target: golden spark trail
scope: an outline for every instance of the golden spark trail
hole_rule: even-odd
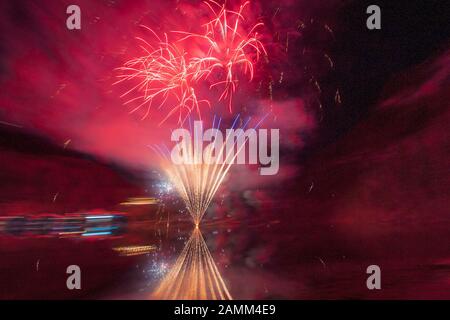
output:
[[[196,226],[198,226],[208,207],[225,178],[236,158],[245,146],[248,139],[246,136],[243,144],[238,145],[239,137],[243,133],[243,129],[237,137],[229,131],[216,156],[214,158],[212,148],[209,153],[205,152],[201,155],[202,159],[198,159],[198,155],[192,150],[192,144],[184,139],[182,149],[187,151],[185,155],[185,160],[180,164],[174,164],[171,160],[169,151],[157,146],[152,147],[161,157],[162,161],[162,167],[169,179],[183,200]],[[244,125],[244,129],[250,120],[249,118]],[[234,121],[233,128],[238,118],[237,116]],[[232,146],[232,149],[226,146]]]

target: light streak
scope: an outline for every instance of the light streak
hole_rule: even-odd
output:
[[[84,233],[81,235],[86,237],[89,236],[96,236],[109,235],[112,233],[108,231],[109,232],[98,232],[88,233]]]
[[[134,198],[130,198],[125,201],[120,203],[120,205],[124,205],[128,206],[135,205],[147,205],[158,204],[159,202],[159,200],[155,198],[139,197],[132,197]]]
[[[5,125],[19,128],[23,128],[23,126],[16,124],[4,121],[0,121],[0,125],[1,124]]]
[[[146,254],[157,249],[157,247],[153,245],[146,245],[142,246],[133,246],[117,247],[112,249],[117,252],[122,256],[133,256]]]
[[[86,219],[111,219],[115,216],[111,215],[101,215],[97,216],[86,216]]]
[[[65,146],[62,148],[66,149],[69,144],[71,143],[71,139],[69,139],[65,141],[63,145]]]

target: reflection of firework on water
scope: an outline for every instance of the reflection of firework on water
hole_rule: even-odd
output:
[[[227,10],[224,5],[220,5],[214,1],[204,2],[211,11],[213,16],[209,22],[203,25],[204,33],[190,33],[182,31],[173,32],[185,36],[174,43],[170,43],[166,33],[162,39],[153,30],[145,26],[141,26],[149,32],[156,41],[146,40],[140,37],[135,38],[140,42],[140,46],[145,53],[142,57],[131,59],[118,69],[121,73],[116,84],[126,81],[134,81],[135,85],[120,97],[130,97],[124,104],[139,103],[129,112],[132,113],[144,108],[143,120],[148,117],[153,105],[158,110],[166,106],[170,106],[167,115],[162,119],[161,123],[176,115],[178,119],[178,124],[182,125],[191,112],[195,111],[201,120],[201,109],[205,106],[211,107],[211,100],[198,98],[199,91],[198,86],[201,81],[208,81],[210,89],[217,87],[224,88],[217,100],[227,100],[230,113],[232,109],[232,99],[239,81],[238,74],[243,73],[251,81],[254,74],[254,63],[258,61],[260,54],[266,54],[264,46],[258,39],[258,34],[256,30],[264,24],[258,22],[247,33],[241,25],[244,20],[243,10],[250,2],[245,2],[238,11]],[[200,58],[198,54],[191,54],[188,49],[188,42],[195,42],[196,46],[205,50]]]
[[[166,299],[175,300],[179,299],[192,300],[219,300],[232,299],[201,233],[199,229],[195,228],[190,238],[187,242],[182,252],[169,272],[164,278],[152,296],[157,299]]]

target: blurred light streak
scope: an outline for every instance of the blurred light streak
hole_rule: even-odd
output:
[[[135,205],[147,205],[158,204],[159,202],[159,200],[155,198],[139,197],[133,197],[135,198],[130,198],[119,204],[122,205],[128,205],[126,206]]]
[[[89,236],[98,236],[109,235],[112,233],[109,231],[107,232],[98,232],[88,233],[84,233],[81,235],[86,237]]]
[[[131,246],[117,247],[112,249],[117,252],[122,256],[133,256],[146,254],[157,249],[158,248],[154,245],[147,245],[143,246]]]
[[[109,215],[103,215],[99,216],[86,216],[86,219],[111,219],[115,216]]]

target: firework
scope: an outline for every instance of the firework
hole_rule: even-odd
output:
[[[154,41],[148,41],[140,37],[135,38],[140,42],[140,46],[145,53],[142,57],[131,59],[118,69],[121,73],[116,84],[126,81],[134,81],[135,85],[120,96],[129,98],[124,104],[139,103],[129,113],[133,113],[145,107],[143,119],[148,117],[152,108],[160,109],[167,106],[169,110],[161,123],[176,114],[181,125],[194,110],[201,120],[201,109],[206,106],[211,108],[211,100],[198,98],[200,84],[204,82],[209,84],[209,89],[224,87],[216,101],[228,101],[228,107],[231,113],[233,96],[237,89],[240,74],[245,74],[250,82],[254,75],[254,65],[258,60],[261,54],[266,54],[266,50],[258,37],[257,29],[263,26],[263,23],[256,23],[247,33],[241,25],[244,21],[243,10],[250,2],[245,2],[237,11],[229,10],[224,6],[212,1],[205,2],[212,15],[210,21],[202,25],[203,33],[192,33],[181,31],[171,32],[183,36],[175,42],[170,42],[166,33],[161,39],[152,29],[145,26],[140,26],[150,33]],[[204,48],[203,56],[193,55],[186,49],[188,40],[196,42],[198,47]]]
[[[244,143],[238,144],[240,136],[244,134],[244,130],[241,130],[237,137],[231,134],[231,130],[225,135],[225,141],[215,151],[218,153],[213,156],[212,148],[208,152],[204,152],[202,161],[199,161],[198,156],[192,149],[192,145],[189,141],[185,140],[181,142],[183,150],[188,150],[185,155],[185,161],[180,164],[174,164],[171,159],[171,152],[164,146],[151,146],[151,148],[161,156],[162,161],[161,165],[166,174],[183,200],[196,226],[198,226],[201,220],[218,189],[219,189],[236,158],[244,147],[249,137],[244,137]],[[249,117],[244,123],[241,129],[245,129],[251,120]],[[237,115],[232,125],[232,129],[236,126],[239,116]],[[218,119],[217,128],[220,128],[221,119]],[[213,129],[216,117],[214,117],[213,124]],[[257,125],[258,127],[264,118]]]
[[[197,82],[209,72],[209,70],[200,68],[202,64],[190,62],[186,56],[186,52],[169,42],[166,33],[163,40],[151,29],[145,26],[141,26],[153,34],[157,41],[156,47],[142,38],[136,38],[142,43],[141,48],[145,51],[146,55],[127,61],[123,67],[117,68],[123,73],[117,77],[121,78],[115,84],[128,80],[133,80],[138,83],[120,96],[124,97],[134,94],[135,96],[125,102],[126,105],[139,100],[139,105],[130,111],[130,114],[144,107],[147,109],[142,118],[143,120],[149,115],[152,105],[156,104],[156,108],[160,109],[167,103],[171,103],[172,105],[167,115],[161,122],[178,113],[178,121],[181,125],[188,115],[195,109],[201,118],[200,104],[205,104],[211,106],[208,100],[198,100],[193,84]]]
[[[194,61],[200,66],[209,71],[206,74],[206,79],[214,70],[220,70],[224,76],[221,80],[212,82],[210,88],[222,86],[224,88],[218,100],[227,100],[230,113],[232,110],[232,100],[238,84],[238,75],[241,71],[252,81],[254,74],[254,63],[258,61],[261,54],[268,55],[262,43],[258,38],[258,33],[256,30],[264,25],[262,22],[256,24],[247,32],[243,29],[241,25],[245,20],[243,13],[244,9],[249,5],[249,0],[241,5],[238,11],[227,10],[225,4],[221,5],[214,1],[205,1],[213,16],[211,20],[203,25],[205,32],[200,34],[177,31],[177,32],[186,36],[180,40],[192,39],[192,38],[206,41],[207,47],[205,58],[196,58]]]
[[[173,266],[157,288],[153,295],[155,299],[186,300],[231,300],[232,298],[222,278],[202,235],[199,228],[195,228],[192,233],[183,250]]]

